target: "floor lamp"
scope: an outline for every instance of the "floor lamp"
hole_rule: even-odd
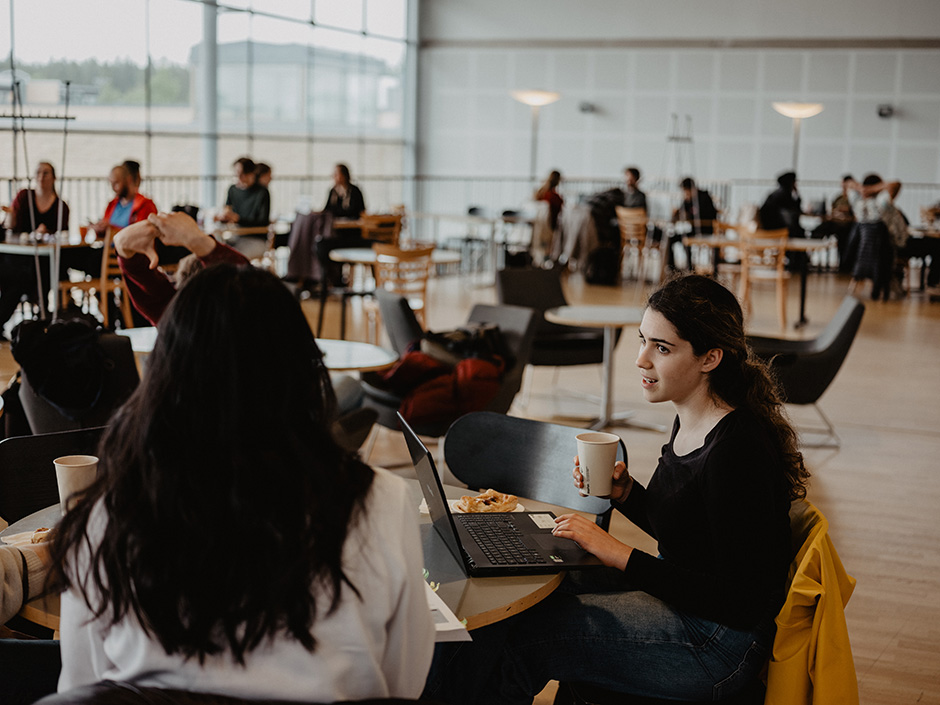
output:
[[[822,103],[777,102],[773,102],[772,106],[777,113],[793,119],[793,151],[792,168],[793,172],[797,172],[797,168],[801,122],[803,118],[813,117],[823,111],[824,107]]]
[[[539,112],[541,107],[556,102],[561,97],[559,93],[541,90],[516,90],[511,93],[512,97],[516,100],[531,107],[532,122],[531,135],[530,174],[531,181],[535,182],[537,174],[536,170],[538,131]]]

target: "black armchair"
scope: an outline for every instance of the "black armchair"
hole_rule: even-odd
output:
[[[748,343],[757,355],[770,363],[780,383],[786,403],[813,406],[825,425],[825,431],[819,431],[824,437],[819,443],[803,444],[809,447],[839,447],[840,441],[832,424],[816,403],[836,376],[846,357],[858,331],[865,307],[859,300],[849,296],[844,299],[836,314],[817,338],[810,340],[792,340],[753,336],[749,336]]]
[[[562,366],[588,364],[601,364],[603,360],[603,329],[554,324],[545,320],[544,312],[549,309],[567,305],[560,279],[560,269],[520,268],[508,268],[499,271],[497,277],[497,291],[500,303],[531,308],[537,312],[535,333],[529,363],[538,366]],[[619,341],[621,331],[617,330],[615,342]]]

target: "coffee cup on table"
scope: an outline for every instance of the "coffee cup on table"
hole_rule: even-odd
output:
[[[590,496],[606,497],[611,494],[614,468],[617,458],[617,447],[623,443],[618,435],[604,432],[584,432],[576,436],[579,461],[579,469],[582,476],[582,484],[581,493]]]
[[[78,498],[73,496],[84,490],[94,482],[97,476],[98,457],[89,455],[69,455],[54,459],[59,496],[63,513],[72,508]]]

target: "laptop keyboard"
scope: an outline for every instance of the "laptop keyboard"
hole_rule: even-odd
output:
[[[484,514],[464,514],[457,517],[485,555],[493,563],[499,565],[542,564],[546,561],[534,550],[525,545],[520,534],[511,520]]]

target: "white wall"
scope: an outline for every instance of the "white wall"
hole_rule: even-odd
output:
[[[692,116],[695,172],[699,178],[770,178],[791,165],[792,123],[772,110],[772,100],[819,101],[827,106],[821,115],[804,121],[798,170],[802,179],[838,179],[842,173],[875,171],[910,182],[940,182],[940,3],[933,0],[897,2],[855,2],[847,15],[845,7],[799,0],[783,3],[713,0],[707,3],[595,0],[576,4],[562,1],[428,0],[422,3],[419,109],[419,172],[433,175],[526,176],[529,162],[529,109],[508,96],[514,88],[544,88],[561,92],[562,100],[542,110],[538,172],[558,167],[568,177],[618,175],[625,164],[634,162],[652,176],[689,171],[690,158],[678,168],[665,140],[671,113]],[[689,48],[688,38],[727,41],[728,46]],[[878,118],[877,105],[891,103],[897,111],[892,119]],[[850,46],[830,49],[824,35],[837,45],[846,38],[869,37]],[[595,114],[578,112],[581,101],[599,106]],[[632,40],[669,37],[653,47]],[[930,48],[904,48],[915,37]],[[586,41],[593,36],[607,42]]]

